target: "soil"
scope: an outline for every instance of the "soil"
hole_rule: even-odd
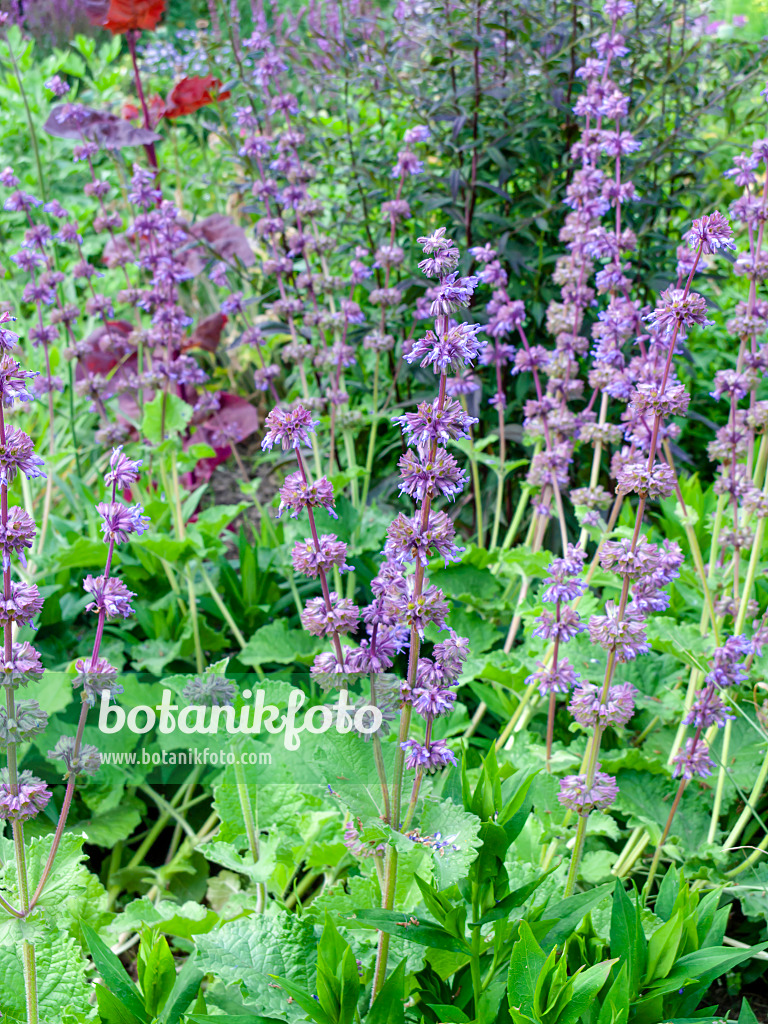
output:
[[[703,1001],[703,1005],[717,1004],[719,1012],[724,1018],[729,1014],[729,1020],[738,1021],[743,997],[747,999],[759,1024],[768,1024],[768,981],[764,978],[760,978],[750,985],[745,987],[736,995],[729,993],[726,986],[720,983],[714,984]]]

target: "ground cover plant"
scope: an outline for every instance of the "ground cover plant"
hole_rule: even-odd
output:
[[[766,241],[768,91],[758,17],[675,1],[330,4],[168,3],[163,0],[60,0],[44,10],[5,4],[0,29],[0,264],[0,544],[3,553],[0,832],[0,1011],[9,1022],[204,1022],[644,1024],[768,1020],[767,858],[768,448]]]

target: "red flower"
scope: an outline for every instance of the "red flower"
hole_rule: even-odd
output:
[[[191,113],[206,105],[227,99],[231,95],[229,91],[220,92],[222,81],[209,75],[181,79],[170,93],[166,106],[165,116],[171,119]]]
[[[95,22],[110,30],[114,34],[121,34],[134,30],[154,30],[165,9],[166,0],[110,0],[106,15]]]
[[[165,102],[160,95],[155,94],[150,97],[148,101],[148,108],[150,121],[149,128],[155,128],[159,122],[165,115]],[[126,101],[123,105],[121,112],[122,119],[130,121],[140,120],[142,116],[142,111],[136,104],[130,101]]]

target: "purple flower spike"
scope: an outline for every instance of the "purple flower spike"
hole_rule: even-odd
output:
[[[142,464],[142,460],[131,460],[124,453],[121,446],[113,449],[110,459],[110,468],[105,477],[105,481],[108,486],[114,486],[117,491],[122,491],[130,488],[131,483],[139,479],[139,469]]]
[[[615,779],[607,774],[599,771],[599,763],[592,785],[588,785],[586,774],[582,774],[567,776],[561,780],[558,800],[563,806],[567,807],[581,815],[585,815],[596,809],[603,810],[611,806],[615,800],[618,793],[618,788]]]
[[[28,771],[22,771],[18,777],[17,793],[12,792],[7,769],[3,769],[0,773],[0,819],[4,820],[21,822],[29,820],[45,809],[50,799],[51,794],[44,782],[34,776]]]
[[[104,614],[109,619],[122,617],[126,618],[134,613],[130,603],[135,594],[129,591],[122,581],[114,577],[95,577],[88,575],[83,583],[84,590],[93,595],[95,600],[86,605],[86,610]]]
[[[454,755],[448,748],[443,740],[433,740],[429,746],[422,745],[412,738],[400,744],[406,754],[405,764],[408,769],[418,769],[431,773],[449,765],[453,765],[457,763]]]
[[[694,220],[686,238],[691,248],[702,247],[702,254],[712,254],[721,248],[734,250],[736,245],[733,239],[733,234],[727,219],[720,212],[716,212]]]
[[[125,543],[131,533],[141,534],[149,529],[150,519],[144,514],[142,505],[127,506],[117,502],[106,503],[102,502],[97,505],[97,509],[103,520],[101,527],[106,542]]]
[[[685,747],[677,753],[673,759],[673,775],[689,780],[698,777],[704,778],[710,776],[715,765],[709,754],[707,746],[700,738],[698,742],[693,738],[689,738],[686,742]]]
[[[277,407],[267,415],[265,423],[267,431],[262,441],[262,450],[271,449],[274,445],[279,443],[283,450],[296,449],[303,445],[311,447],[311,436],[319,421],[313,421],[308,409],[298,406],[288,412]]]

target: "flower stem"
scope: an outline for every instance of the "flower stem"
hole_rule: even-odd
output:
[[[669,834],[674,818],[687,784],[687,779],[684,777],[681,779],[662,834],[653,856],[648,875],[643,892],[643,906],[646,904],[665,844]]]
[[[136,39],[139,33],[135,31],[128,31],[126,35],[134,72],[134,77],[138,95],[142,109],[145,129],[151,130],[151,122],[140,75],[136,51]],[[150,166],[156,170],[158,163],[154,143],[150,142],[144,146]]]
[[[566,883],[564,894],[564,898],[567,898],[573,894],[578,876],[578,871],[584,847],[586,835],[587,815],[580,815],[571,860],[568,877]]]
[[[251,856],[254,864],[258,863],[260,854],[259,845],[259,838],[255,819],[242,764],[237,760],[234,766],[238,797],[244,821]],[[266,905],[266,883],[257,883],[257,913],[263,913]]]

